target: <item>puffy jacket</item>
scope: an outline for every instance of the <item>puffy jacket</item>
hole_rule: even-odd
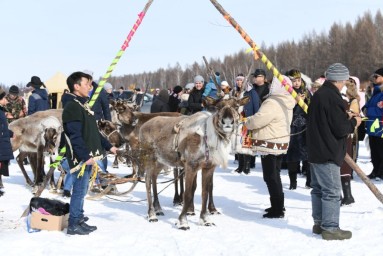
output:
[[[28,115],[31,115],[39,111],[42,111],[50,109],[49,101],[48,96],[48,91],[47,93],[46,89],[43,89],[37,88],[39,89],[34,89],[28,100]]]
[[[0,157],[0,161],[11,160],[9,159],[14,159],[11,143],[10,142],[10,138],[14,136],[12,131],[8,129],[8,123],[5,114],[5,110],[1,105],[0,107]]]
[[[374,89],[373,94],[369,101],[365,104],[366,112],[366,117],[367,115],[368,119],[366,122],[366,131],[368,135],[383,138],[383,107],[382,109],[383,101],[383,93],[380,89],[380,86],[374,86]]]

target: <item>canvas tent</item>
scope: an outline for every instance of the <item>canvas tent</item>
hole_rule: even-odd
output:
[[[66,82],[67,76],[60,72],[57,72],[56,74],[44,82],[44,84],[45,84],[49,94],[50,94],[52,101],[52,108],[62,108],[61,102],[61,98],[64,90],[68,88]]]

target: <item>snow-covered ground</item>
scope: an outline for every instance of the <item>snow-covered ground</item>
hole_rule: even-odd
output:
[[[32,195],[29,188],[25,186],[24,179],[16,163],[12,161],[10,169],[11,176],[3,178],[6,193],[0,200],[0,250],[2,255],[167,255],[340,255],[383,255],[383,207],[362,181],[355,174],[352,183],[352,190],[356,203],[348,207],[341,207],[341,228],[353,231],[352,240],[338,241],[323,241],[320,236],[311,234],[312,227],[310,190],[304,188],[305,178],[299,177],[297,190],[292,191],[288,190],[289,181],[286,169],[281,172],[285,195],[286,215],[284,219],[263,219],[264,209],[269,207],[269,198],[266,186],[262,179],[261,166],[258,157],[256,168],[248,176],[231,174],[234,167],[233,156],[229,156],[229,169],[217,169],[214,178],[214,196],[215,204],[222,214],[210,216],[216,226],[207,227],[199,225],[200,195],[200,179],[195,198],[197,214],[188,218],[190,227],[189,231],[178,230],[175,225],[181,208],[172,206],[174,189],[171,185],[160,194],[160,200],[165,216],[160,216],[158,223],[149,223],[146,218],[147,207],[144,184],[139,183],[131,194],[121,197],[105,197],[97,201],[85,200],[85,214],[90,217],[89,224],[98,226],[98,230],[87,236],[68,236],[65,231],[44,231],[33,233],[27,233],[25,218],[20,218]],[[372,169],[368,153],[362,141],[358,164],[367,175]],[[123,175],[129,173],[129,168],[122,165],[120,169],[109,168],[110,172]],[[45,191],[41,196],[69,201],[56,194]],[[383,181],[373,181],[378,188],[383,192]],[[160,177],[162,181],[172,178],[171,174]],[[123,191],[125,185],[118,185],[118,190]],[[160,190],[167,185],[159,185]],[[30,167],[26,165],[28,172]]]

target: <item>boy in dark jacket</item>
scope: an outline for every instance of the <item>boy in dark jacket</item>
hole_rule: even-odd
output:
[[[70,91],[74,96],[72,99],[69,99],[64,108],[62,118],[66,141],[66,156],[71,172],[76,176],[73,186],[73,190],[70,203],[70,212],[67,233],[71,235],[86,235],[96,230],[97,226],[90,226],[84,222],[88,219],[83,214],[84,199],[88,189],[88,183],[93,165],[104,156],[105,149],[110,151],[115,154],[117,149],[114,147],[99,133],[95,117],[88,104],[88,95],[91,88],[92,77],[82,72],[76,72],[67,77],[67,84]]]

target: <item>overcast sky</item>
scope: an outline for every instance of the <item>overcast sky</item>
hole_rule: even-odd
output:
[[[126,38],[147,1],[143,0],[111,0],[107,1],[93,0],[0,0],[0,82],[8,86],[17,83],[27,83],[33,75],[39,76],[44,82],[59,71],[67,75],[75,71],[87,69],[94,71],[95,77],[103,76]],[[131,74],[146,71],[153,71],[180,63],[183,67],[196,61],[202,63],[202,56],[218,58],[247,49],[248,45],[241,37],[226,21],[209,0],[154,0],[142,23],[112,74],[116,75]],[[268,46],[287,40],[300,40],[302,36],[315,30],[318,33],[327,32],[334,22],[354,24],[356,20],[368,11],[374,16],[382,4],[381,0],[325,0],[317,1],[295,0],[286,1],[232,0],[217,1],[230,13],[258,45],[264,43]]]

